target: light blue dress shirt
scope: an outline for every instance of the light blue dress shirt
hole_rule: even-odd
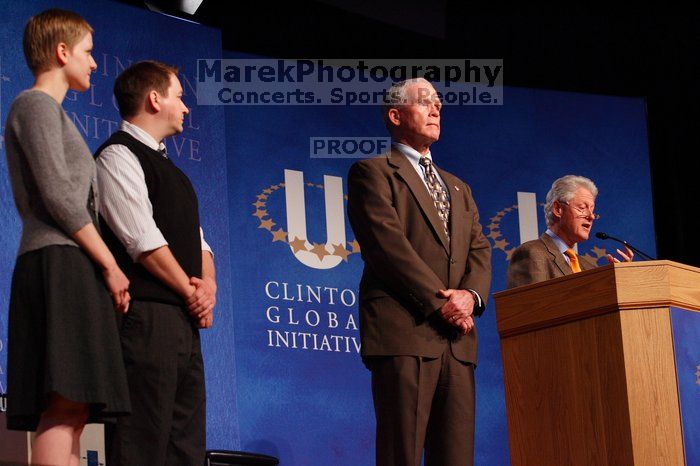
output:
[[[429,191],[427,182],[425,169],[419,162],[422,155],[412,147],[398,142],[393,142],[392,145],[400,152],[405,155],[408,160],[419,175],[424,184]],[[450,194],[444,181],[436,170],[436,175],[446,194],[448,201],[450,200]],[[425,157],[429,158],[432,161],[431,151],[428,151]]]
[[[564,253],[570,247],[566,243],[553,232],[549,229],[547,229],[546,232],[553,240],[564,257],[564,258],[569,265],[571,265],[569,257]]]

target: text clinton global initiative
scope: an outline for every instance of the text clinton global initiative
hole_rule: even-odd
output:
[[[265,284],[264,291],[267,299],[276,302],[265,308],[266,346],[282,349],[324,351],[342,353],[360,353],[356,310],[357,294],[354,290],[331,286],[300,284],[290,284],[286,282],[269,280]]]

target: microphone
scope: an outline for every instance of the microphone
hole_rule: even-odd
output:
[[[623,240],[613,237],[603,232],[598,232],[594,235],[599,239],[604,240],[610,239],[614,241],[618,242],[624,245],[634,252],[641,256],[643,258],[649,260],[657,260],[652,257],[648,255],[631,245],[627,242]]]

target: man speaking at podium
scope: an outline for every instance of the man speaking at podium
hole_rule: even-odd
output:
[[[360,244],[365,267],[360,285],[360,322],[363,360],[371,372],[376,422],[376,454],[378,466],[419,466],[425,449],[425,466],[465,466],[473,464],[474,406],[474,370],[477,342],[473,316],[483,312],[490,285],[490,246],[482,231],[476,206],[469,187],[455,176],[436,167],[429,146],[439,138],[441,103],[433,86],[426,80],[419,78],[394,84],[388,92],[383,109],[385,123],[394,143],[388,155],[354,163],[348,177],[348,214],[354,232]]]
[[[596,264],[586,257],[578,255],[574,247],[579,243],[588,239],[594,221],[600,217],[594,211],[598,189],[591,179],[581,176],[567,175],[554,181],[547,195],[544,210],[548,228],[541,238],[524,243],[513,251],[507,271],[507,289],[539,282],[595,268]],[[624,261],[632,261],[634,255],[627,247],[625,252],[617,251]],[[620,260],[608,254],[608,262],[620,262]]]

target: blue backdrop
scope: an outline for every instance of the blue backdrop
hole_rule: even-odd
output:
[[[234,339],[230,331],[232,306],[230,284],[229,238],[223,109],[219,107],[197,107],[195,91],[196,58],[216,57],[221,55],[220,31],[109,1],[89,2],[63,0],[57,1],[10,2],[0,0],[0,7],[5,14],[0,20],[0,40],[3,45],[0,55],[0,119],[4,128],[5,117],[13,98],[22,90],[32,85],[33,80],[24,60],[21,41],[24,25],[30,16],[50,7],[59,7],[74,11],[85,17],[95,30],[93,55],[99,67],[91,79],[92,87],[86,94],[69,91],[63,106],[93,151],[118,127],[120,119],[112,98],[113,82],[117,75],[132,62],[145,59],[154,59],[179,66],[185,102],[192,111],[186,118],[183,134],[165,140],[169,155],[190,177],[199,197],[201,218],[206,238],[214,250],[219,282],[218,305],[215,316],[216,327],[203,333],[203,349],[207,355],[208,435],[210,447],[229,447],[238,443],[237,417],[235,395]],[[2,233],[0,240],[0,340],[2,347],[0,354],[0,391],[5,392],[5,378],[8,291],[20,234],[20,226],[9,186],[3,143],[0,161],[0,213]]]
[[[242,447],[280,456],[285,465],[372,465],[374,456],[374,422],[368,372],[362,365],[354,342],[357,338],[357,304],[346,306],[336,295],[345,289],[347,300],[356,295],[363,264],[345,215],[341,214],[346,236],[346,247],[327,246],[327,224],[338,224],[326,207],[329,176],[342,178],[345,195],[347,171],[354,160],[311,158],[310,139],[320,137],[383,137],[387,135],[376,107],[235,106],[226,108],[233,268],[239,419]],[[596,209],[602,217],[594,229],[627,238],[645,252],[655,253],[644,100],[633,99],[507,88],[503,107],[442,107],[442,138],[430,148],[437,164],[470,183],[480,210],[482,225],[493,246],[493,292],[504,289],[508,253],[519,244],[517,191],[534,193],[541,203],[553,180],[569,172],[593,178],[600,188]],[[478,322],[480,342],[477,391],[476,462],[482,465],[501,465],[509,462],[500,350],[492,303]],[[289,236],[288,209],[296,211],[300,196],[289,189],[290,171],[303,172],[306,242]],[[612,246],[594,239],[581,245],[580,252],[601,259]],[[335,267],[323,269],[314,266],[316,255],[321,264],[339,262]],[[544,216],[538,206],[539,233],[545,230]]]
[[[29,15],[56,4],[81,13],[95,28],[95,56],[99,66],[91,93],[68,96],[64,104],[93,150],[117,127],[118,115],[110,99],[114,78],[129,62],[150,57],[181,66],[186,103],[193,109],[183,134],[167,141],[169,152],[192,179],[199,195],[204,232],[214,251],[220,289],[214,329],[203,332],[208,402],[208,447],[251,450],[277,455],[285,466],[318,465],[359,466],[374,464],[374,421],[367,370],[360,364],[356,293],[363,264],[344,212],[347,171],[353,160],[310,158],[311,137],[386,137],[377,108],[336,106],[196,107],[193,88],[196,59],[221,56],[219,31],[106,1],[87,3],[76,1],[10,3],[0,0],[6,14],[0,21],[0,110],[2,123],[12,98],[32,83],[21,52],[21,31]],[[643,100],[507,88],[502,107],[444,107],[442,138],[431,148],[437,164],[464,179],[474,190],[485,232],[493,244],[493,291],[503,290],[508,251],[519,244],[517,191],[534,192],[541,203],[553,179],[570,172],[592,177],[601,190],[596,209],[603,216],[594,229],[634,240],[635,246],[654,254],[654,241],[644,104]],[[500,465],[509,463],[500,352],[492,303],[478,322],[480,345],[477,379],[477,465]],[[6,313],[9,283],[20,231],[7,177],[0,178],[0,344],[0,392],[5,390]],[[601,257],[609,245],[593,240],[581,245],[581,252]],[[540,233],[544,228],[543,215],[539,212]],[[6,171],[3,154],[0,170]]]

